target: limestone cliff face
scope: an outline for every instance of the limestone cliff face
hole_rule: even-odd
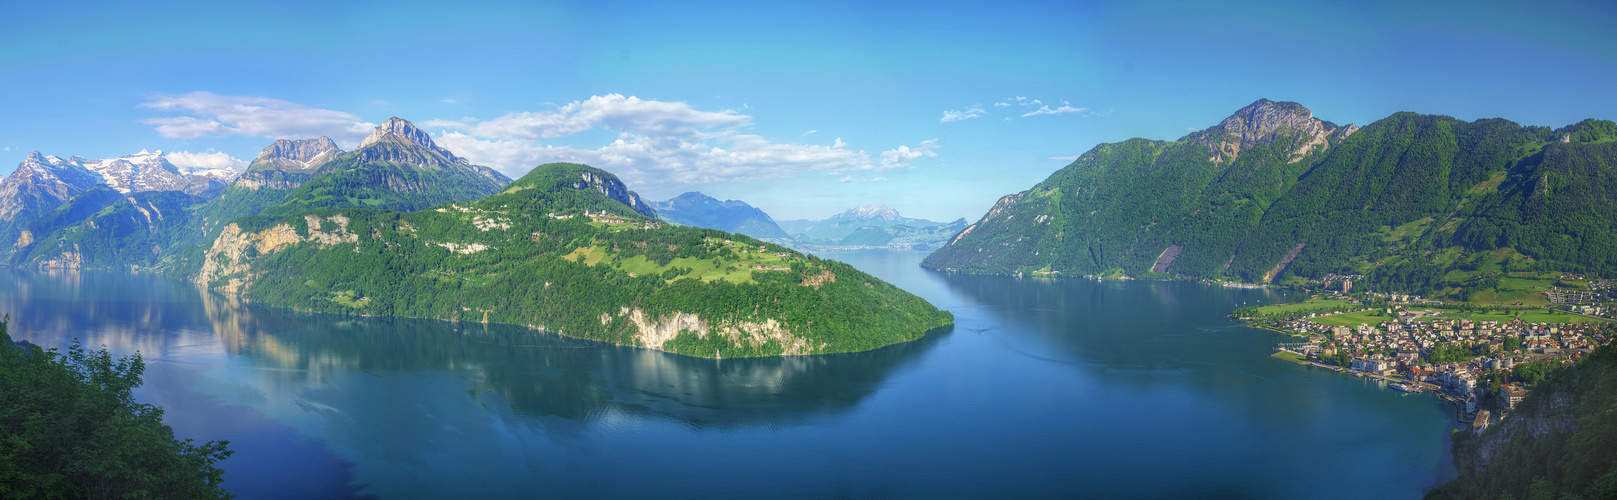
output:
[[[1243,150],[1254,146],[1272,143],[1279,137],[1299,134],[1305,138],[1291,153],[1291,161],[1296,162],[1317,148],[1327,147],[1334,135],[1340,134],[1339,138],[1344,138],[1356,131],[1356,126],[1339,127],[1333,123],[1314,118],[1311,111],[1295,102],[1277,102],[1266,99],[1259,100],[1239,110],[1216,126],[1188,135],[1186,139],[1207,147],[1211,154],[1210,160],[1217,162],[1232,160]]]
[[[647,217],[654,219],[658,217],[655,210],[637,194],[631,191],[620,181],[614,177],[607,177],[586,171],[580,174],[581,179],[572,183],[573,189],[593,189],[632,208],[637,212]]]
[[[291,225],[283,223],[256,233],[243,231],[239,225],[233,223],[226,226],[204,255],[203,265],[195,280],[197,284],[210,287],[227,293],[243,293],[260,272],[253,269],[252,265],[255,259],[304,242],[312,242],[326,248],[346,243],[357,243],[358,235],[347,230],[349,219],[341,214],[336,214],[326,218],[310,215],[304,217],[307,227],[307,235],[300,235]]]

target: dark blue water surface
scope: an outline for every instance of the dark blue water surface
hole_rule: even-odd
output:
[[[865,353],[776,359],[707,360],[564,338],[524,328],[409,320],[310,315],[251,305],[160,277],[114,273],[0,271],[0,311],[12,313],[12,336],[49,347],[67,346],[75,337],[121,354],[140,352],[149,364],[139,400],[163,406],[178,436],[200,440],[229,439],[236,455],[223,463],[227,487],[242,498],[809,497],[1412,498],[1454,475],[1446,444],[1452,424],[1452,409],[1429,395],[1405,395],[1362,380],[1268,358],[1278,335],[1238,326],[1225,317],[1236,306],[1283,300],[1276,292],[1226,289],[1188,283],[1129,283],[946,275],[919,269],[919,252],[828,253],[956,313],[957,325],[919,341]]]

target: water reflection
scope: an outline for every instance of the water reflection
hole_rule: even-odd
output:
[[[1115,369],[1162,369],[1209,362],[1211,357],[1231,350],[1215,346],[1226,338],[1218,335],[1199,335],[1184,328],[1188,324],[1208,325],[1203,328],[1238,328],[1236,324],[1224,318],[1230,311],[1244,303],[1272,302],[1283,297],[1283,293],[1269,290],[1229,290],[1195,283],[1175,282],[1099,282],[1081,279],[1042,279],[942,274],[951,291],[981,306],[1001,323],[1025,326],[1016,330],[1028,333],[1075,360]]]
[[[453,373],[471,383],[472,396],[486,393],[501,396],[519,414],[586,420],[616,411],[673,418],[696,427],[727,427],[782,423],[846,410],[871,393],[887,375],[928,348],[946,331],[934,332],[922,340],[864,353],[809,357],[709,360],[567,338],[521,327],[389,318],[362,318],[305,314],[247,304],[219,294],[202,293],[203,308],[226,348],[265,366],[273,366],[312,382],[336,372],[415,372],[431,370]]]

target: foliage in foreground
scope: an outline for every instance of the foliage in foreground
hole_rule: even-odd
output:
[[[114,359],[106,350],[86,351],[77,342],[64,353],[12,342],[0,321],[0,498],[231,498],[221,485],[223,472],[216,464],[232,455],[225,440],[196,445],[190,440],[175,440],[171,429],[162,422],[163,409],[134,401],[130,391],[141,384],[144,363],[138,355]]]

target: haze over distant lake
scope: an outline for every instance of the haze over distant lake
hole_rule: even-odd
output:
[[[1429,395],[1399,393],[1360,379],[1268,358],[1280,335],[1239,326],[1225,316],[1235,307],[1284,299],[1275,291],[1226,289],[1191,283],[1104,282],[948,275],[918,268],[923,253],[872,251],[820,254],[851,263],[955,313],[957,325],[918,341],[864,353],[785,358],[710,360],[565,338],[520,327],[305,314],[250,305],[164,277],[105,272],[50,273],[0,269],[0,310],[12,314],[11,336],[49,347],[66,347],[76,337],[125,355],[140,350],[149,366],[138,399],[167,408],[166,420],[181,438],[231,440],[235,456],[225,462],[227,489],[243,498],[582,497],[974,497],[1412,498],[1455,475],[1447,447],[1453,408]]]

